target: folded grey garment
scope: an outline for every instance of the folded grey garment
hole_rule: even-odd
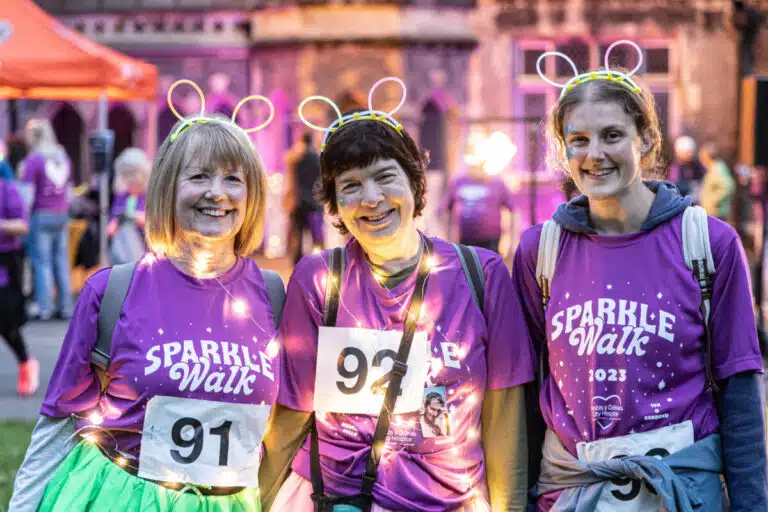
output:
[[[16,475],[13,492],[9,505],[9,512],[35,512],[38,508],[48,483],[61,463],[78,443],[79,439],[76,435],[75,421],[72,417],[60,418],[52,418],[45,416],[41,416],[32,433],[30,443],[23,462]]]

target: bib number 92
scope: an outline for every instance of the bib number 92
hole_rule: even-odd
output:
[[[172,441],[180,448],[193,448],[187,455],[183,455],[179,449],[171,449],[170,454],[175,461],[181,464],[190,464],[195,462],[199,458],[203,448],[205,435],[203,426],[201,422],[195,418],[191,417],[184,417],[175,422],[172,428],[171,435]],[[218,466],[227,466],[229,457],[229,436],[232,425],[232,421],[227,420],[217,427],[209,429],[208,433],[212,436],[219,436]],[[185,427],[191,427],[194,433],[190,439],[185,439],[182,433]]]
[[[355,379],[354,383],[350,385],[346,382],[342,380],[338,380],[336,384],[340,392],[347,395],[359,393],[367,383],[369,370],[368,361],[364,352],[358,348],[354,347],[345,347],[339,355],[337,363],[337,372],[344,379]],[[396,360],[397,354],[394,350],[387,349],[376,352],[371,363],[372,368],[381,367],[384,360],[389,358],[393,363]],[[370,386],[370,391],[375,394],[383,394],[392,378],[392,371],[375,380]],[[346,363],[349,357],[356,362],[351,370],[347,368]],[[397,394],[402,396],[402,389],[400,389]]]

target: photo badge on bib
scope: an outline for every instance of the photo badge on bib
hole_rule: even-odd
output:
[[[379,415],[383,403],[385,391],[392,377],[392,369],[402,337],[402,331],[384,331],[361,328],[345,328],[321,326],[319,330],[317,365],[314,392],[314,410],[321,412],[374,415]],[[399,414],[413,412],[420,409],[430,362],[430,348],[425,332],[415,332],[407,363],[408,369],[401,383],[401,393],[397,400],[394,413]]]
[[[271,409],[271,405],[240,404],[162,396],[154,396],[147,404],[141,443],[138,477],[154,480],[209,486],[229,487],[233,486],[258,487],[258,471],[261,455],[260,447]]]
[[[686,448],[694,443],[693,426],[691,420],[682,423],[660,428],[652,431],[599,440],[587,443],[581,442],[577,444],[577,453],[579,461],[587,463],[638,455],[653,456],[660,458]],[[627,478],[613,480],[605,486],[595,510],[597,512],[643,512],[653,510],[660,510],[661,499],[650,486],[644,482]]]

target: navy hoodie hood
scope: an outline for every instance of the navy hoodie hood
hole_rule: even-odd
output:
[[[676,186],[670,182],[662,181],[644,181],[644,183],[656,196],[647,219],[643,225],[640,231],[649,231],[675,217],[691,204],[691,198],[681,196]],[[589,224],[589,209],[588,200],[585,195],[579,195],[569,202],[560,205],[552,218],[566,230],[577,233],[598,234]]]

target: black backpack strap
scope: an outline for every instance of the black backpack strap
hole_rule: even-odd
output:
[[[91,363],[100,379],[103,391],[106,387],[107,382],[106,375],[110,362],[110,352],[113,334],[132,280],[137,261],[117,265],[111,268],[106,288],[102,300],[98,317],[98,325],[97,342],[91,353]]]
[[[392,369],[392,377],[386,390],[383,404],[379,414],[372,441],[371,451],[366,464],[361,492],[365,496],[372,498],[374,485],[378,477],[378,467],[393,413],[395,409],[397,398],[401,391],[401,383],[408,369],[407,363],[413,339],[420,316],[430,270],[430,261],[432,253],[432,242],[426,237],[422,237],[424,248],[420,264],[414,291],[406,316],[404,331]]]
[[[466,278],[472,289],[473,297],[481,312],[483,312],[484,298],[484,289],[485,281],[483,269],[477,252],[474,247],[457,244],[453,244],[456,250],[463,268]]]
[[[262,273],[264,277],[265,282],[269,297],[274,320],[274,326],[277,330],[282,314],[286,297],[285,287],[282,278],[277,272],[270,270],[262,269]]]
[[[326,295],[323,316],[323,325],[332,327],[336,325],[336,321],[340,299],[340,289],[344,274],[346,261],[346,251],[344,247],[341,247],[328,250],[328,265],[329,271],[326,284]]]

